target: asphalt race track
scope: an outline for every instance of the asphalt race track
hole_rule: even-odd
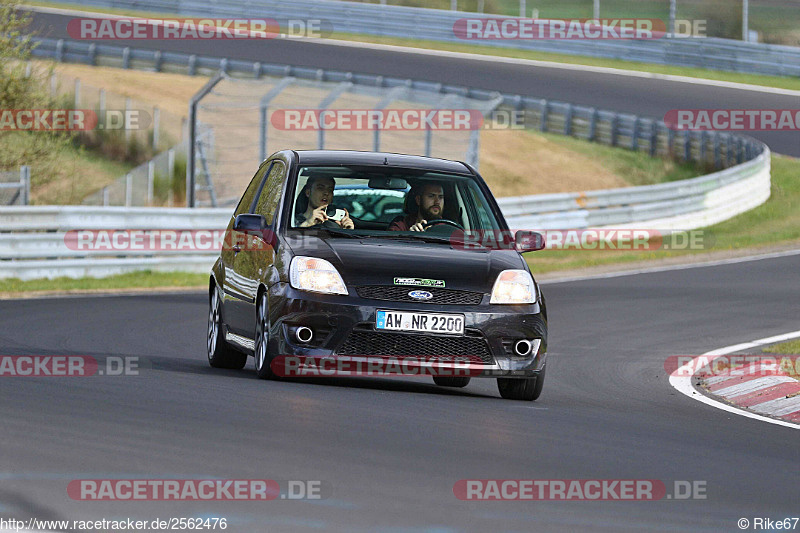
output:
[[[138,358],[138,375],[77,377],[0,377],[0,516],[77,519],[225,517],[232,532],[270,531],[436,532],[487,531],[739,531],[737,519],[800,517],[796,463],[800,448],[796,430],[741,417],[693,401],[671,388],[663,364],[670,355],[693,355],[726,345],[797,330],[797,286],[800,255],[731,264],[544,285],[550,321],[548,374],[543,396],[535,403],[500,400],[494,380],[475,380],[463,390],[442,389],[426,378],[259,381],[250,362],[242,372],[210,369],[205,354],[207,296],[201,293],[0,301],[0,355],[88,355],[105,365],[118,357]],[[284,41],[213,44],[215,52],[195,49],[207,43],[165,41],[144,46],[344,69],[387,73],[524,93],[656,116],[673,107],[781,108],[796,105],[796,98],[694,85],[606,75],[462,61]],[[71,479],[314,479],[324,487],[322,499],[227,502],[78,501],[66,493]],[[642,501],[461,501],[454,496],[453,485],[462,479],[661,479],[672,494],[675,481],[698,482],[705,487],[705,499]],[[759,135],[777,151],[800,155],[796,134]],[[50,36],[65,36],[58,17],[37,15],[36,24],[54,24]]]
[[[258,381],[251,361],[243,371],[212,370],[205,361],[206,296],[198,294],[4,301],[0,305],[4,327],[0,337],[0,354],[87,354],[102,362],[110,356],[140,358],[139,376],[2,378],[3,431],[0,435],[0,514],[77,519],[123,517],[148,519],[198,515],[227,517],[233,531],[408,531],[735,531],[738,518],[796,516],[799,511],[795,464],[800,448],[796,430],[732,415],[684,397],[669,387],[663,361],[672,354],[697,354],[728,343],[797,330],[796,286],[800,255],[728,265],[546,285],[551,329],[548,376],[543,396],[535,403],[500,400],[493,380],[475,380],[464,390],[437,388],[429,378],[369,378],[298,382]],[[216,478],[232,479],[319,480],[327,487],[322,500],[247,502],[87,502],[70,500],[65,489],[72,479]],[[674,480],[706,482],[706,500],[539,502],[459,501],[452,487],[460,479],[659,479],[671,490]]]
[[[109,44],[274,63],[335,69],[433,81],[537,97],[660,118],[670,109],[794,109],[798,107],[798,96],[773,94],[645,78],[464,59],[413,54],[360,47],[347,47],[327,45],[309,40],[272,39],[268,40],[207,41],[195,40],[145,40],[125,41],[103,40],[101,44]],[[774,152],[800,157],[800,134],[796,131],[749,132],[769,145]],[[32,26],[44,37],[68,39],[67,24],[73,16],[37,13]]]

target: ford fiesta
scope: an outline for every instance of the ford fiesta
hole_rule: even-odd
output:
[[[437,385],[463,388],[472,377],[495,377],[502,398],[534,401],[541,394],[546,368],[547,318],[544,298],[520,253],[543,248],[541,235],[531,232],[510,233],[501,212],[484,181],[473,167],[463,163],[431,158],[384,153],[341,151],[280,151],[263,162],[246,189],[228,225],[224,246],[210,276],[207,342],[209,364],[218,368],[242,368],[252,354],[259,378],[276,378],[276,361],[291,357],[318,358],[331,361],[365,358],[409,358],[438,369],[457,368],[468,360],[468,375],[433,373]]]

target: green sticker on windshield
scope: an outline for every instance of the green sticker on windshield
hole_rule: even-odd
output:
[[[439,280],[418,278],[396,277],[394,279],[394,285],[416,286],[439,287],[445,287],[445,280]]]

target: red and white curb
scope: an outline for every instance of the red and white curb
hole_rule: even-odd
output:
[[[800,337],[800,330],[790,333],[730,346],[711,351],[695,358],[672,373],[669,378],[670,384],[681,393],[703,403],[728,412],[782,426],[800,429],[800,381],[777,369],[777,365],[768,368],[766,363],[759,362],[725,373],[702,379],[700,383],[714,397],[699,393],[693,384],[695,380],[694,369],[699,369],[715,357],[759,346],[777,343]],[[701,358],[706,360],[699,362]]]

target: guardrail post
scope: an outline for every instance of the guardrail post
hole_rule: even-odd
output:
[[[96,66],[96,44],[92,42],[89,46],[88,51],[88,64],[92,66]]]
[[[691,157],[691,132],[685,129],[683,137],[683,148],[684,152],[683,155],[684,161],[690,161]]]
[[[599,114],[596,109],[592,108],[591,111],[589,128],[588,141],[594,141],[596,136],[597,124]]]
[[[132,176],[129,172],[127,175],[126,173],[125,198],[125,206],[130,208],[132,201]]]
[[[706,162],[707,152],[707,131],[701,131],[700,136],[699,157],[699,161],[704,164]]]
[[[737,137],[737,164],[741,164],[744,160],[744,143],[742,138],[741,137]]]
[[[672,128],[668,128],[667,132],[668,132],[667,144],[668,146],[668,153],[669,157],[674,157],[674,143],[676,132]]]
[[[540,132],[547,132],[547,126],[549,107],[549,103],[546,99],[542,99],[540,105]]]
[[[108,186],[107,186],[102,189],[103,205],[105,207],[109,206],[109,195]]]
[[[153,204],[154,192],[154,182],[155,164],[153,160],[148,162],[147,185],[147,205],[150,206]]]
[[[618,131],[619,117],[618,113],[613,113],[610,125],[610,146],[616,146],[617,144]]]
[[[160,117],[160,110],[157,106],[153,106],[153,134],[152,147],[154,151],[156,151],[159,143]]]
[[[718,132],[713,132],[713,150],[714,166],[718,169],[722,167],[721,154],[721,145],[720,136]]]
[[[21,205],[29,205],[30,201],[30,166],[24,165],[20,167],[20,179]]]
[[[160,50],[156,50],[154,56],[154,68],[156,72],[160,72],[162,68],[162,53]]]
[[[572,104],[568,104],[565,116],[564,131],[564,136],[571,136],[572,132],[572,124],[573,120],[574,108]]]
[[[131,53],[130,47],[126,47],[123,49],[122,56],[122,68],[127,69],[131,68],[130,67],[130,51]]]
[[[56,56],[56,61],[61,62],[63,62],[64,54],[64,39],[60,39],[57,41],[55,54]]]
[[[636,116],[633,123],[633,127],[631,139],[631,150],[635,151],[638,150],[639,131],[640,117]]]
[[[167,153],[167,157],[168,163],[167,161],[168,173],[168,179],[170,186],[170,190],[171,190],[175,172],[175,150],[172,148],[170,148]]]
[[[74,109],[80,109],[80,95],[81,83],[80,78],[76,78],[74,84]]]
[[[51,97],[55,97],[55,96],[57,92],[57,77],[55,73],[53,73],[50,78],[50,89]]]
[[[99,88],[99,109],[101,113],[105,113],[106,105],[106,94],[105,89],[101,88],[100,90]]]
[[[193,54],[189,57],[188,64],[188,75],[193,76],[196,74],[196,70],[197,56]]]
[[[652,120],[650,128],[649,149],[649,154],[652,158],[656,155],[658,147],[658,123]]]
[[[726,166],[730,166],[733,154],[733,143],[731,135],[727,135],[726,140]]]

